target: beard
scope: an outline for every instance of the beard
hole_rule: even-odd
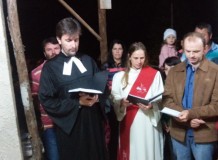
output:
[[[65,55],[70,56],[75,56],[78,50],[74,49],[70,49],[66,50],[62,49],[62,51]]]

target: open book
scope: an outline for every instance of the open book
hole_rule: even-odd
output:
[[[163,94],[164,93],[161,93],[153,97],[146,100],[146,99],[136,96],[135,96],[131,94],[128,95],[127,99],[129,102],[134,104],[141,103],[145,105],[147,105],[153,101],[155,99]]]
[[[71,89],[67,92],[82,92],[96,94],[102,94],[102,91],[93,89],[81,88],[74,88],[76,89]]]
[[[71,82],[68,92],[71,93],[76,93],[83,92],[91,94],[102,94],[104,92],[107,81],[108,73],[107,71],[96,72],[93,76],[85,76],[75,80],[76,81]]]
[[[167,114],[174,117],[178,117],[180,113],[179,111],[171,109],[167,107],[164,107],[160,112]]]

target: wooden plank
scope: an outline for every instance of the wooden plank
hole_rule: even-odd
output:
[[[100,51],[101,55],[100,56],[101,64],[102,64],[106,61],[108,52],[107,41],[107,33],[106,24],[107,26],[106,21],[106,10],[104,9],[100,9],[100,1],[102,0],[98,0],[98,9],[99,25],[99,32],[102,39],[101,38],[100,45]]]

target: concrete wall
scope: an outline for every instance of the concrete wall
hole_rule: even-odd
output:
[[[5,26],[2,1],[0,0],[0,144],[0,160],[19,160],[23,159],[22,150],[19,135],[18,128],[15,102],[13,89],[13,85],[11,75],[11,70],[8,52],[6,34],[5,30]]]

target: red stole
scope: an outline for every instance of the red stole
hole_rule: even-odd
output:
[[[120,139],[118,151],[118,160],[129,160],[130,146],[130,130],[132,123],[139,108],[137,105],[127,106],[126,112],[127,112],[123,120],[121,121],[120,126],[120,134],[119,139]],[[143,98],[146,96],[157,72],[156,70],[150,67],[146,67],[142,69],[132,87],[129,93],[130,94]]]

